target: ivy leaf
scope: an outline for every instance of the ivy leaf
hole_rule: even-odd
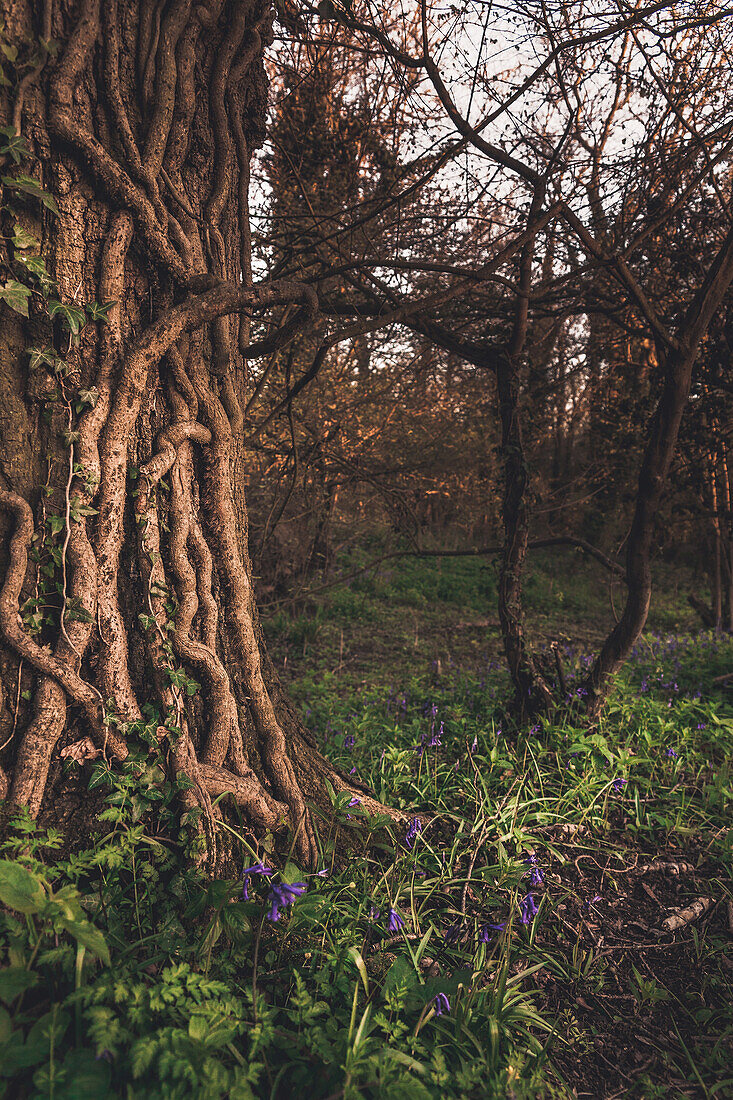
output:
[[[40,880],[26,868],[19,864],[8,860],[0,860],[0,901],[9,908],[28,914],[38,912],[44,905],[46,901],[46,892]]]
[[[59,215],[59,209],[54,199],[42,186],[37,179],[21,174],[16,177],[2,176],[2,183],[10,190],[17,191],[37,199],[54,214]]]
[[[42,288],[46,293],[56,286],[55,282],[48,272],[44,258],[40,256],[29,256],[21,255],[16,258],[26,269],[33,276],[40,282]]]
[[[39,249],[40,245],[38,241],[34,236],[18,223],[14,225],[13,237],[11,239],[13,246],[16,250]]]
[[[31,296],[31,290],[23,284],[14,279],[7,279],[4,284],[0,284],[0,300],[5,301],[8,306],[16,312],[27,318],[29,315],[28,300]]]
[[[17,134],[14,127],[10,126],[0,127],[0,154],[9,155],[17,165],[23,159],[29,158],[31,154],[22,136]]]
[[[56,369],[59,361],[59,357],[51,346],[49,345],[42,348],[33,346],[27,349],[30,358],[29,367],[31,371],[39,369],[43,367],[48,367],[53,373]]]
[[[48,311],[51,319],[59,315],[73,336],[78,336],[87,319],[84,312],[81,308],[62,302],[57,299],[51,299],[48,303]]]
[[[77,414],[81,412],[86,407],[94,408],[99,398],[99,390],[95,387],[89,388],[80,388],[78,392],[74,403]]]
[[[99,304],[96,300],[86,304],[85,309],[91,320],[96,321],[102,321],[106,320],[107,314],[116,303],[116,301],[111,301]]]

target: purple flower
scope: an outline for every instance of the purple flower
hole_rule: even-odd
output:
[[[419,818],[415,817],[409,823],[405,839],[405,843],[408,848],[412,848],[415,840],[422,829],[422,824]]]
[[[370,919],[374,921],[378,920],[380,916],[380,911],[377,907],[372,904],[370,907],[368,915]]]
[[[671,748],[667,748],[665,755],[669,758],[678,758],[678,754],[675,750]]]
[[[440,728],[437,734],[433,733],[429,742],[428,743],[428,747],[436,747],[442,745],[441,738],[444,732],[444,724],[441,720]]]
[[[622,791],[627,782],[626,778],[619,778],[614,780],[612,784],[613,789],[618,793]]]
[[[538,912],[538,908],[531,893],[528,893],[520,903],[521,920],[524,925],[530,924]]]
[[[388,913],[388,930],[393,933],[398,932],[404,925],[404,920],[398,912],[394,908],[390,907]]]
[[[280,915],[279,909],[289,906],[299,896],[306,892],[307,888],[304,883],[295,883],[291,884],[281,884],[273,886],[268,897],[268,902],[270,906],[270,911],[268,914],[268,919],[274,922],[278,920]]]
[[[461,936],[462,928],[462,923],[460,919],[457,919],[449,925],[444,934],[444,940],[447,945],[455,944]]]
[[[535,854],[531,853],[523,862],[528,865],[530,869],[526,872],[524,877],[529,876],[531,885],[534,886],[539,886],[544,880],[543,872],[537,864],[537,859]]]
[[[352,735],[345,735],[344,738],[343,744],[343,748],[350,751],[354,747],[355,743],[355,737]]]
[[[361,800],[355,796],[351,798],[348,804],[349,809],[361,804]]]
[[[450,1013],[451,1009],[449,999],[445,993],[438,993],[434,999],[435,1016],[439,1016],[445,1013]]]
[[[324,868],[316,873],[316,877],[326,878],[330,876],[330,871],[328,868]]]
[[[349,774],[355,774],[357,770],[356,766],[354,764],[350,770]]]
[[[472,755],[477,751],[478,745],[478,740],[477,735],[475,735],[472,744],[469,751]]]
[[[480,943],[486,943],[490,942],[490,930],[497,931],[503,931],[506,926],[506,922],[503,922],[496,924],[489,922],[489,923],[481,926],[478,939]]]
[[[595,895],[592,899],[588,900],[585,904],[589,908],[599,901],[603,900],[601,895]]]
[[[273,875],[273,869],[264,866],[261,862],[244,869],[243,874],[242,900],[249,900],[249,884],[250,876],[254,874],[268,876]]]

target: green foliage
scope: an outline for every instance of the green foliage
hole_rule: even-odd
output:
[[[0,1094],[150,1098],[312,1096],[435,1098],[571,1096],[553,1066],[554,1051],[593,1049],[588,1032],[568,1008],[554,1017],[542,1002],[540,980],[560,980],[587,997],[604,991],[607,959],[549,930],[564,891],[544,885],[536,891],[541,911],[524,926],[519,904],[527,888],[527,848],[553,859],[552,831],[573,822],[601,839],[620,823],[633,844],[658,845],[685,829],[705,831],[719,864],[730,867],[729,816],[733,723],[723,697],[704,686],[731,660],[732,643],[705,635],[695,638],[650,637],[640,648],[597,731],[547,722],[529,735],[508,723],[501,704],[507,678],[496,668],[483,678],[457,672],[439,686],[418,675],[394,688],[373,688],[351,695],[333,675],[300,684],[310,707],[309,722],[334,760],[375,787],[387,802],[433,813],[436,822],[406,846],[404,836],[385,833],[343,794],[333,794],[338,821],[352,830],[358,851],[342,856],[331,828],[320,838],[327,877],[309,873],[282,859],[279,877],[250,875],[247,899],[235,881],[208,881],[192,869],[184,854],[191,838],[178,825],[176,795],[159,755],[156,730],[176,720],[149,707],[142,722],[126,726],[108,715],[139,747],[120,768],[96,762],[90,788],[104,796],[90,847],[69,850],[60,834],[17,815],[0,846]],[[645,1012],[668,1012],[676,999],[655,977],[631,968],[627,989]],[[686,1043],[699,1071],[713,1082],[724,1070],[725,1044]],[[267,895],[273,882],[305,882],[308,888],[271,923]],[[733,1023],[721,1004],[704,1023],[719,1036],[730,1035]],[[243,848],[239,860],[279,865],[267,843],[257,852]],[[695,930],[698,957],[715,959],[716,941]],[[460,901],[471,856],[471,900],[462,919]],[[391,908],[405,921],[402,931],[389,937],[386,917]],[[442,721],[441,745],[418,749]],[[568,675],[581,671],[584,655],[568,654]],[[436,1014],[437,995],[448,997],[450,1012]],[[480,935],[488,923],[505,926]]]

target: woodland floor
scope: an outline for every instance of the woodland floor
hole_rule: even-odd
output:
[[[312,1100],[596,1100],[733,1096],[733,940],[731,828],[733,693],[715,680],[733,668],[733,638],[700,632],[685,598],[694,577],[660,567],[650,626],[593,731],[572,711],[523,729],[512,722],[495,618],[495,570],[475,559],[399,560],[293,605],[266,608],[263,623],[272,655],[324,753],[390,805],[414,814],[407,832],[363,813],[356,795],[333,793],[334,814],[319,819],[320,871],[297,867],[273,836],[254,837],[224,800],[221,828],[250,872],[245,882],[212,880],[193,869],[179,824],[179,801],[157,744],[140,744],[121,767],[64,762],[67,801],[39,826],[21,814],[5,824],[0,840],[0,1098],[75,1100],[286,1100],[306,1093]],[[607,581],[594,566],[570,556],[533,558],[526,586],[529,630],[539,648],[558,640],[571,692],[612,618]],[[711,899],[703,915],[674,931],[664,931],[663,920],[701,898]],[[339,562],[346,573],[361,563]]]
[[[558,776],[537,773],[539,781],[498,841],[508,850],[533,851],[543,870],[545,906],[509,970],[515,975],[540,965],[527,984],[538,1012],[553,1028],[545,1071],[527,1093],[507,1075],[507,1095],[570,1095],[580,1097],[733,1096],[733,916],[730,831],[725,824],[731,796],[730,775],[716,775],[713,760],[685,761],[685,700],[696,699],[700,718],[712,716],[728,743],[733,725],[733,694],[706,692],[713,676],[729,670],[733,649],[726,640],[712,640],[702,659],[691,639],[701,628],[685,602],[684,571],[666,572],[661,564],[649,627],[618,709],[621,743],[614,744],[613,729],[607,729],[600,765],[628,775],[634,790],[618,798],[573,809],[552,789]],[[337,732],[349,730],[363,731],[363,756],[373,756],[368,715],[377,696],[395,713],[419,693],[437,699],[441,715],[464,675],[483,684],[502,678],[492,570],[472,560],[407,561],[319,594],[300,615],[271,614],[265,625],[280,670],[316,728],[321,725],[325,749],[343,764]],[[564,563],[536,555],[526,588],[529,632],[540,647],[554,640],[567,645],[565,660],[572,666],[589,654],[613,622],[608,583],[595,566],[572,556]],[[672,935],[661,931],[661,919],[701,896],[714,901],[704,917]],[[517,743],[491,792],[500,808],[517,788]],[[445,948],[435,956],[443,976],[466,962]],[[579,737],[569,754],[600,766],[585,740]],[[336,722],[327,700],[337,697],[352,721]],[[467,914],[485,912],[480,894],[469,888]],[[645,783],[630,779],[656,756]],[[502,720],[502,688],[496,690],[495,726]],[[634,694],[641,689],[644,709],[634,713]],[[548,813],[530,812],[533,794]],[[675,863],[666,873],[644,865]],[[453,898],[455,904],[461,864],[459,856]]]

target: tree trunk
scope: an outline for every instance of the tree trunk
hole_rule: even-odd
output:
[[[659,349],[660,360],[664,363],[664,382],[660,398],[650,422],[640,471],[633,518],[627,545],[627,598],[621,618],[605,640],[584,686],[588,694],[588,711],[592,716],[598,713],[607,695],[611,676],[622,665],[641,634],[647,619],[652,594],[651,550],[658,511],[676,447],[680,426],[689,396],[698,349],[712,319],[733,282],[733,229],[730,229],[678,328],[678,336],[671,346]]]
[[[14,117],[33,155],[15,170],[38,178],[59,206],[58,217],[29,198],[16,220],[41,235],[41,251],[58,286],[43,294],[35,287],[28,323],[1,304],[3,326],[0,413],[5,430],[0,445],[0,515],[7,552],[0,602],[3,752],[0,779],[12,802],[39,814],[54,754],[73,743],[78,759],[99,753],[120,761],[140,739],[162,740],[170,772],[185,779],[182,801],[199,834],[201,858],[215,864],[218,840],[216,798],[227,792],[254,831],[291,829],[300,859],[312,866],[319,856],[307,801],[328,805],[324,779],[343,791],[354,786],[324,761],[288,703],[264,647],[253,595],[241,472],[247,454],[242,432],[247,360],[280,348],[314,315],[318,303],[309,287],[286,281],[252,286],[247,195],[250,155],[263,136],[267,89],[260,53],[271,32],[273,10],[261,0],[173,0],[118,4],[118,0],[47,0],[43,15],[17,0],[0,0],[6,39],[19,50],[15,81],[3,91],[5,122]],[[69,329],[68,307],[87,308],[78,343]],[[46,348],[40,369],[28,374],[28,345]],[[43,54],[37,43],[54,38],[59,56]],[[14,278],[20,266],[11,246],[4,259]],[[365,809],[384,809],[361,794]],[[4,218],[12,222],[6,190]],[[267,335],[252,339],[252,324]]]

